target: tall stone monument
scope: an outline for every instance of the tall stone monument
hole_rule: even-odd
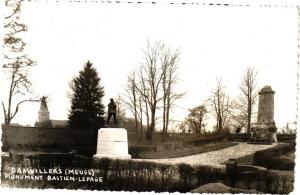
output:
[[[277,141],[276,136],[276,132],[277,130],[274,119],[274,96],[275,92],[272,90],[271,86],[265,86],[260,90],[259,95],[258,112],[257,119],[257,123],[253,126],[251,130],[252,132],[251,141],[254,142],[273,143]]]
[[[127,130],[123,128],[101,128],[98,132],[97,147],[97,151],[95,155],[92,157],[95,159],[105,158],[122,159],[131,159],[131,155],[128,154]]]
[[[44,125],[49,123],[50,121],[50,116],[49,111],[47,105],[47,98],[44,96],[43,96],[40,101],[41,101],[40,108],[38,114],[38,124],[40,125]]]

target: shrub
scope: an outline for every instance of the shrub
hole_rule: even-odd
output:
[[[294,152],[295,150],[295,144],[281,144],[274,147],[267,149],[255,152],[254,157],[254,164],[258,166],[262,166],[268,168],[268,169],[287,170],[293,170],[295,165],[294,160],[286,157],[281,156],[290,152]]]
[[[246,142],[250,140],[251,134],[249,133],[233,133],[229,134],[229,140],[234,141]]]
[[[129,146],[129,154],[132,155],[133,158],[136,158],[141,157],[141,154],[147,152],[153,152],[157,151],[157,146],[153,145],[135,145],[133,146]]]
[[[184,184],[184,188],[186,188],[188,185],[188,177],[193,170],[194,170],[192,166],[191,168],[191,166],[187,164],[182,163],[178,165],[179,175],[180,173],[180,179],[183,180]]]
[[[277,140],[281,142],[283,142],[294,143],[296,139],[296,134],[277,134]]]
[[[294,159],[288,158],[290,157],[282,156],[277,156],[279,157],[274,157],[270,159],[272,166],[270,167],[271,169],[284,170],[294,170],[295,164]]]
[[[199,185],[203,185],[209,183],[214,183],[219,181],[220,180],[225,180],[225,171],[222,171],[221,169],[208,166],[200,166],[196,167],[196,174],[198,181],[198,183]]]
[[[288,194],[293,191],[294,177],[294,172],[292,171],[283,171],[273,170],[269,170],[267,174],[267,182],[266,187],[267,187],[266,191],[267,193],[278,194]]]
[[[205,135],[195,139],[188,141],[187,140],[187,144],[191,144],[195,146],[197,146],[203,144],[209,143],[222,141],[226,139],[227,139],[228,135],[226,134],[219,134],[215,135],[206,135],[205,137]]]

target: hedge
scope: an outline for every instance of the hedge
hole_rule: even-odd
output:
[[[293,191],[294,187],[294,171],[285,171],[273,170],[269,170],[267,175],[266,192],[273,194],[288,194]]]
[[[84,189],[93,190],[138,191],[173,192],[177,191],[182,192],[188,192],[195,188],[208,183],[224,182],[226,179],[226,173],[224,169],[216,168],[208,166],[193,166],[186,164],[181,164],[175,165],[133,160],[114,160],[105,158],[97,160],[90,158],[73,154],[39,154],[19,155],[15,154],[7,157],[2,155],[2,167],[1,172],[3,186],[29,188],[45,188]],[[87,169],[91,168],[95,171],[95,175],[103,177],[103,183],[74,182],[66,181],[41,181],[7,180],[3,179],[3,173],[10,172],[11,166],[17,166],[23,168],[34,168],[47,169],[55,167],[66,168],[78,168]],[[293,190],[294,176],[294,171],[288,171],[268,170],[267,176],[261,179],[267,182],[258,181],[265,193],[288,193]],[[284,149],[287,146],[281,146],[276,148]]]
[[[251,135],[250,133],[233,133],[229,134],[229,140],[233,141],[244,142],[250,141]]]
[[[96,176],[100,176],[104,179],[102,183],[59,181],[44,181],[16,180],[7,180],[3,179],[2,183],[11,187],[16,187],[51,188],[80,189],[98,190],[137,191],[148,191],[165,192],[163,191],[173,192],[177,191],[182,192],[187,192],[193,189],[195,185],[191,183],[191,175],[195,173],[197,177],[196,186],[225,179],[221,169],[204,166],[199,166],[193,167],[189,165],[185,164],[176,165],[162,164],[152,162],[132,160],[114,160],[105,158],[96,160],[91,158],[69,154],[35,154],[33,155],[11,155],[8,157],[2,157],[2,172],[1,174],[10,172],[10,167],[14,166],[23,168],[34,168],[47,169],[55,167],[60,167],[61,169],[72,168],[93,169]]]
[[[136,145],[132,146],[129,146],[128,152],[133,158],[137,158],[141,157],[141,154],[147,152],[156,152],[157,150],[157,146],[153,145]]]
[[[203,137],[196,138],[192,140],[186,141],[186,144],[191,144],[195,146],[197,146],[203,144],[209,143],[222,141],[228,138],[228,134],[222,133],[223,134],[215,135],[209,135],[207,136],[203,135]]]
[[[262,166],[268,168],[268,169],[285,170],[294,170],[295,162],[291,159],[287,157],[283,156],[284,155],[291,152],[295,152],[295,143],[291,143],[289,144],[280,144],[274,147],[259,151],[255,152],[254,157],[254,164],[258,166]]]

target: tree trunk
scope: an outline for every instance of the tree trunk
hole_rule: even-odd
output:
[[[171,102],[170,95],[170,88],[169,88],[167,96],[167,102],[166,115],[165,134],[165,142],[167,137],[168,131],[169,120],[170,114],[170,109],[171,105],[170,100]]]
[[[149,134],[147,138],[148,141],[152,141],[152,137],[155,129],[155,119],[156,109],[155,111],[156,105],[154,105],[151,109],[151,120],[150,127],[148,133],[149,131]]]
[[[146,105],[146,123],[147,125],[146,132],[149,132],[150,128],[150,123],[149,110],[147,102]]]
[[[248,105],[248,109],[247,124],[247,133],[250,133],[251,127],[251,121],[252,109],[250,105]]]
[[[9,96],[8,102],[7,115],[5,119],[6,119],[5,121],[5,125],[10,125],[11,121],[11,108],[12,96],[13,88],[14,78],[14,74],[13,74],[10,87]]]
[[[137,111],[137,107],[136,92],[136,87],[134,79],[132,82],[132,90],[134,109],[135,125],[136,135],[137,140],[138,138],[138,122]]]
[[[140,134],[141,132],[140,137],[141,142],[143,139],[143,117],[142,102],[140,98],[139,102],[140,114]]]
[[[142,142],[143,138],[143,127],[142,118],[141,116],[140,123],[140,139]]]
[[[166,105],[166,99],[164,96],[163,103],[163,127],[161,135],[161,141],[164,142],[165,142],[165,138],[166,124],[166,108],[167,110]]]
[[[146,132],[146,140],[148,141],[152,141],[152,134],[149,128],[149,131]]]
[[[222,119],[220,115],[219,114],[218,125],[218,129],[219,135],[221,133],[222,129]]]

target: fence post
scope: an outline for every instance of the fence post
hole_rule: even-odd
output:
[[[237,163],[236,159],[229,159],[226,163],[226,184],[231,187],[235,187],[236,180],[237,174]]]

